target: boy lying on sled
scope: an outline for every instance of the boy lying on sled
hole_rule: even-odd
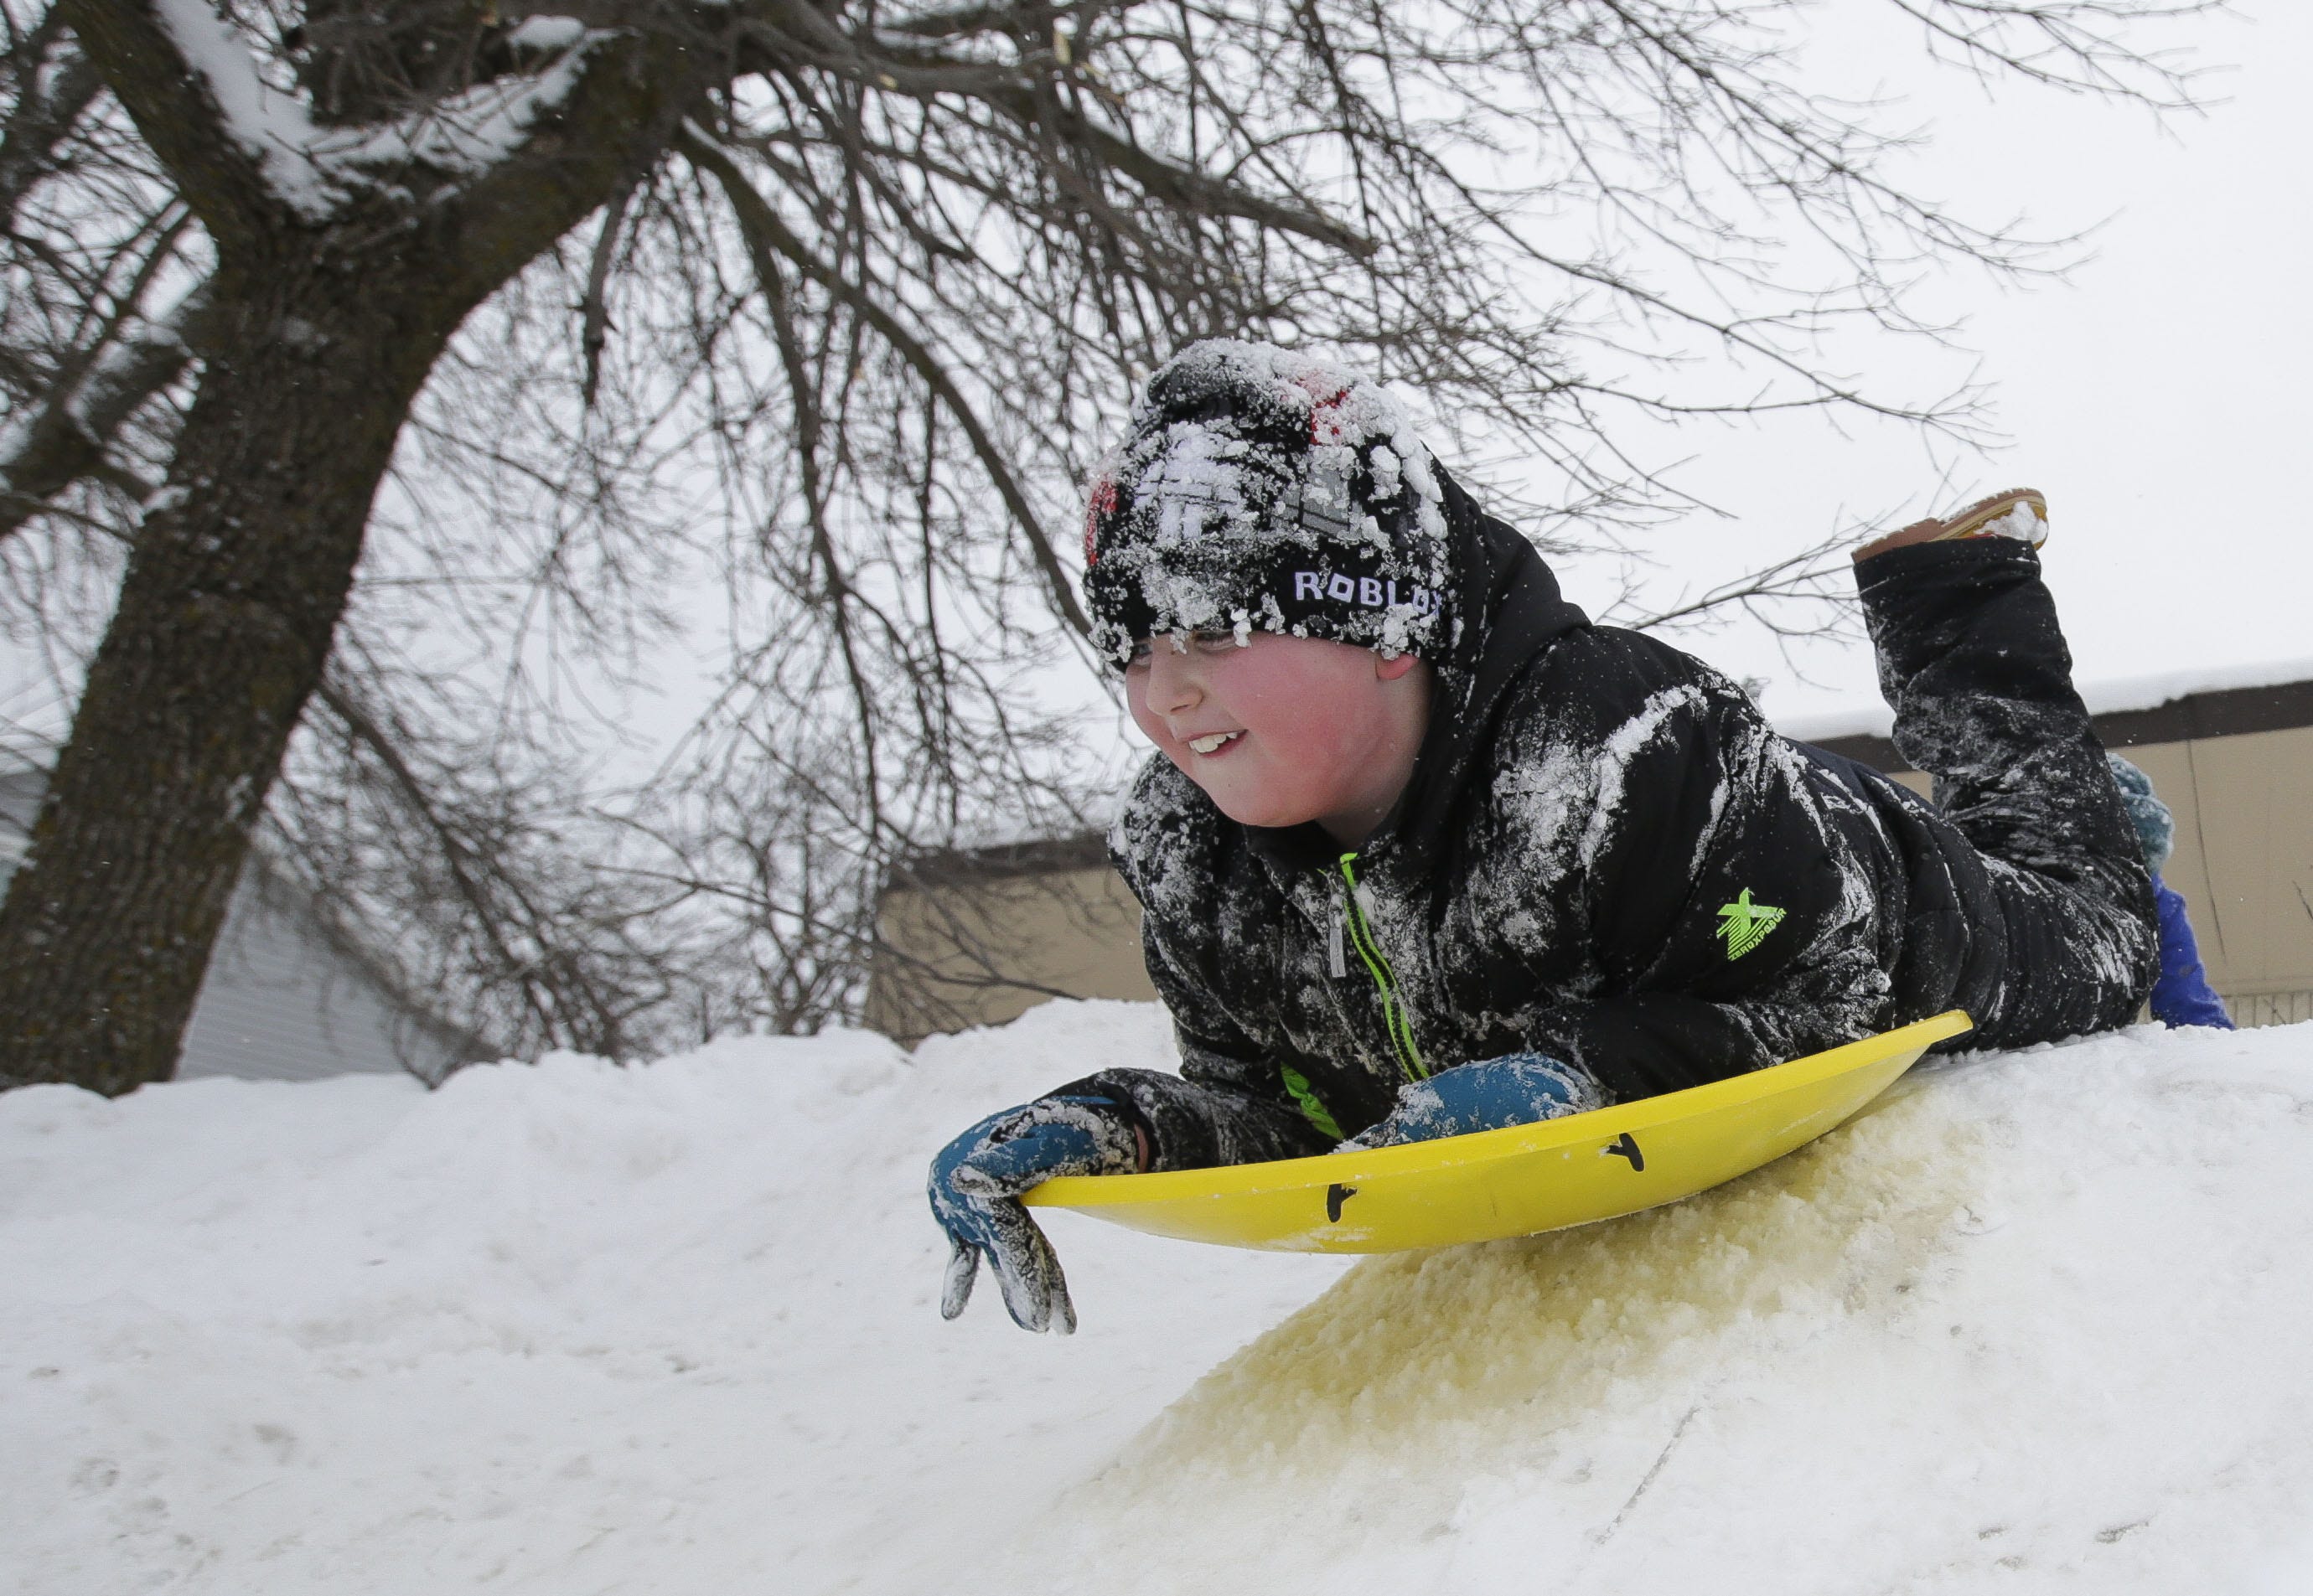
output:
[[[2080,697],[2038,561],[2046,506],[2024,489],[1886,535],[1857,550],[1856,576],[1903,757],[1936,778],[1932,805],[1868,767],[1776,735],[1737,687],[1658,638],[1590,623],[1526,539],[1475,505],[1414,435],[1401,406],[1355,374],[1270,346],[1215,340],[1189,346],[1155,374],[1090,494],[1086,583],[1098,646],[1120,665],[1133,720],[1156,747],[1111,837],[1113,858],[1143,906],[1147,967],[1177,1027],[1182,1074],[1106,1069],[972,1127],[933,1161],[929,1200],[954,1244],[942,1312],[961,1312],[984,1252],[1019,1325],[1066,1332],[1075,1322],[1059,1262],[1016,1195],[1051,1176],[1171,1170],[1293,1157],[1499,1128],[1694,1085],[1825,1048],[1954,1007],[1975,1018],[1974,1046],[2013,1047],[2120,1026],[2143,1004],[2156,969],[2154,893],[2138,839]]]

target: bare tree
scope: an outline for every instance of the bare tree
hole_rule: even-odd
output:
[[[167,1074],[229,888],[301,717],[321,695],[276,812],[311,858],[429,860],[434,942],[515,1014],[524,1037],[617,1046],[651,1006],[690,1000],[651,972],[715,940],[694,918],[749,847],[750,937],[857,925],[799,889],[1015,810],[1025,792],[1067,805],[1040,673],[1078,650],[1072,492],[1136,375],[1183,339],[1215,331],[1331,343],[1421,391],[1441,427],[1496,451],[1514,450],[1552,481],[1530,524],[1561,541],[1597,531],[1662,490],[1619,444],[1621,417],[1860,410],[1948,429],[1974,424],[1974,397],[1883,394],[1816,353],[1826,331],[1855,324],[1932,335],[1904,286],[1922,259],[2017,272],[2046,263],[2035,241],[1929,204],[1884,176],[1890,136],[1867,112],[1807,92],[1788,50],[1801,10],[1783,0],[1482,0],[1434,8],[1345,0],[1117,0],[1107,4],[571,1],[565,15],[443,0],[8,0],[10,95],[0,197],[10,208],[1,553],[52,539],[35,573],[119,569],[118,591],[24,866],[0,908],[0,1080],[66,1079],[116,1092]],[[701,731],[683,746],[692,785],[727,796],[754,783],[841,814],[857,844],[740,822],[706,802],[679,837],[647,814],[598,818],[662,849],[614,861],[626,890],[585,887],[499,757],[499,725],[445,727],[423,712],[439,665],[396,672],[413,627],[460,628],[491,643],[500,720],[521,721],[542,634],[584,652],[684,624],[670,583],[716,572],[739,647]],[[1882,0],[1931,50],[1984,74],[2173,101],[2181,80],[2127,31],[2197,0]],[[791,1020],[832,1000],[803,973],[853,931],[808,944],[780,1006]]]
[[[400,29],[331,29],[305,52],[303,94],[267,81],[240,31],[196,4],[66,2],[56,7],[207,235],[215,264],[203,288],[215,319],[198,388],[175,436],[165,489],[145,504],[106,637],[89,666],[70,738],[57,760],[28,855],[0,910],[0,1076],[73,1080],[113,1092],[168,1075],[253,826],[289,738],[326,662],[374,496],[410,400],[465,315],[651,159],[701,85],[681,31],[580,31],[544,67],[493,75],[469,48],[465,62],[410,62]],[[475,29],[464,7],[439,6],[442,27],[417,37],[447,46]]]

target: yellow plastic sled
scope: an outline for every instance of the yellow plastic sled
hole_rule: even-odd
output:
[[[1072,1208],[1125,1227],[1182,1239],[1270,1250],[1359,1253],[1393,1251],[1517,1237],[1622,1215],[1683,1198],[1762,1166],[1838,1126],[1888,1087],[1934,1043],[1974,1029],[1964,1012],[1952,1011],[1878,1036],[1707,1085],[1542,1123],[1387,1148],[1197,1171],[1051,1179],[1025,1194],[1028,1206]]]

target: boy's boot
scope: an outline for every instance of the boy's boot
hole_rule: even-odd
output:
[[[1855,550],[1852,557],[1857,563],[1899,548],[1924,542],[1995,537],[2011,538],[2038,548],[2048,537],[2048,513],[2045,495],[2033,488],[2016,488],[1991,495],[1945,519],[1929,518],[1869,541]]]

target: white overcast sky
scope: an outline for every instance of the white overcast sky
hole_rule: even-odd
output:
[[[1842,521],[1899,503],[1913,515],[1948,507],[1983,491],[2028,484],[2048,492],[2054,531],[2045,562],[2084,685],[2301,661],[2313,675],[2313,517],[2309,517],[2307,373],[2313,369],[2313,126],[2302,84],[2313,51],[2313,8],[2293,0],[2250,0],[2238,18],[2208,18],[2173,31],[2199,42],[2212,108],[2159,125],[2142,111],[2007,88],[1992,99],[1966,81],[1904,82],[1908,105],[1933,118],[1932,143],[1910,165],[1923,190],[1950,197],[1978,220],[2021,214],[2032,230],[2052,235],[2104,223],[2070,280],[2017,291],[1957,276],[1936,285],[1936,303],[1962,317],[2009,444],[1995,456],[1947,454],[1948,491],[1918,440],[1893,434],[1843,440],[1824,429],[1698,430],[1683,485],[1732,513],[1732,522],[1700,517],[1663,535],[1656,550],[1674,572],[1722,573],[1823,534]],[[1878,701],[1864,649],[1809,649],[1798,673],[1762,630],[1739,627],[1684,644],[1733,673],[1764,678],[1770,715],[1816,724]],[[1579,571],[1569,573],[1573,597],[1593,599]]]

